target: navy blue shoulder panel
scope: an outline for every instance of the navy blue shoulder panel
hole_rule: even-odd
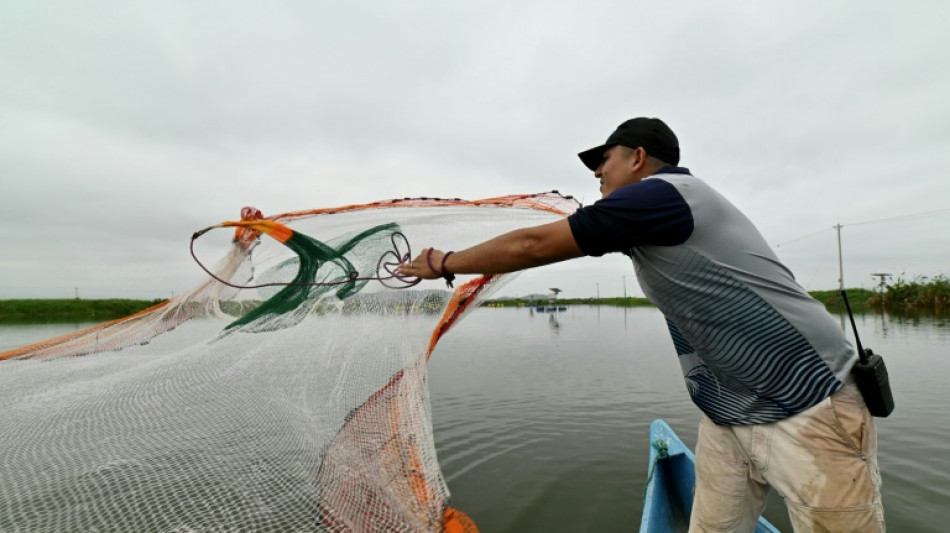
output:
[[[677,189],[670,183],[656,176],[618,189],[607,197],[580,209],[567,218],[579,248],[587,255],[598,256],[612,252],[626,252],[634,247],[645,245],[674,246],[684,243],[693,232],[693,219],[690,207]]]

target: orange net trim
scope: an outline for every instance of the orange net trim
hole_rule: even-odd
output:
[[[169,304],[172,300],[167,300],[160,303],[128,316],[99,324],[74,332],[62,335],[4,352],[0,352],[0,360],[11,359],[39,350],[55,346],[97,330],[104,329],[114,325],[139,319],[163,308]]]
[[[478,533],[478,529],[472,519],[462,511],[452,507],[447,507],[443,516],[443,533]]]
[[[304,217],[322,214],[329,214],[362,209],[375,209],[399,207],[429,207],[452,206],[487,206],[520,207],[539,210],[566,216],[569,212],[535,199],[551,194],[560,194],[555,191],[551,193],[542,193],[519,195],[511,195],[478,200],[449,199],[433,198],[404,198],[360,204],[354,204],[332,208],[321,208],[308,210],[294,211],[267,217],[266,218],[277,221],[284,221]],[[563,199],[569,200],[574,199],[569,196],[562,196]]]
[[[407,420],[415,413],[403,413],[405,397],[412,394],[403,381],[409,368],[396,373],[390,381],[354,411],[330,445],[317,476],[317,481],[328,499],[320,502],[319,518],[326,526],[335,527],[377,528],[382,524],[398,529],[400,524],[399,513],[392,504],[372,489],[383,485],[391,495],[398,494],[397,502],[413,502],[418,509],[430,507],[436,492],[423,474],[418,445],[411,437],[407,439],[405,429],[411,423]],[[427,362],[438,341],[456,322],[497,276],[490,275],[476,278],[462,285],[455,290],[431,338],[426,357]],[[443,505],[443,516],[431,518],[441,521],[442,531],[457,533],[478,533],[478,528],[468,516],[444,502],[437,502]],[[333,494],[359,494],[364,501],[371,501],[372,512],[364,511],[356,514]],[[373,431],[373,421],[381,418],[388,421],[386,433]],[[404,479],[397,476],[398,472],[410,472]],[[341,471],[348,471],[348,476],[337,475]]]
[[[219,225],[223,227],[236,227],[235,240],[239,242],[250,238],[254,238],[255,234],[265,233],[272,237],[279,242],[284,243],[294,234],[293,230],[283,225],[272,220],[255,220],[225,221]]]
[[[484,275],[463,284],[454,291],[439,323],[431,335],[427,356],[428,360],[440,338],[449,330],[475,299],[498,275]]]

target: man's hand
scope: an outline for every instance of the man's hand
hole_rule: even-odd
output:
[[[445,274],[441,270],[444,256],[444,252],[431,248],[426,248],[417,256],[409,262],[403,263],[397,267],[396,271],[399,275],[416,277],[424,279],[439,279]]]

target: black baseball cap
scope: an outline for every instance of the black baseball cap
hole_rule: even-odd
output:
[[[631,148],[643,147],[647,154],[674,166],[679,164],[680,154],[678,140],[672,130],[660,119],[654,118],[639,117],[625,121],[609,136],[605,144],[590,149],[578,154],[583,163],[591,170],[595,172],[603,160],[603,153],[614,146],[619,145]]]

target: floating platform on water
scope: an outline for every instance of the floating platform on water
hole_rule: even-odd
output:
[[[567,306],[535,306],[534,309],[537,312],[558,312],[567,310]]]

